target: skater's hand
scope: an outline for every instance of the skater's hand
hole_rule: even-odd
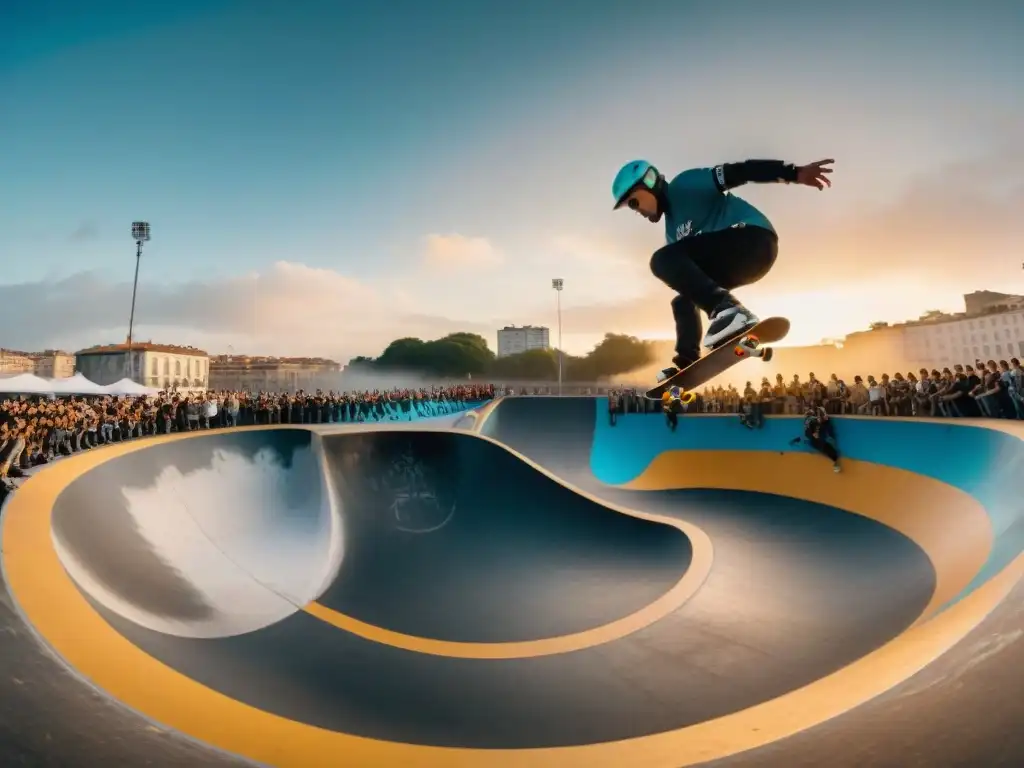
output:
[[[832,159],[826,159],[802,166],[797,167],[797,176],[796,183],[817,188],[818,190],[822,190],[826,187],[831,187],[831,182],[827,175],[831,173],[833,169],[829,166],[836,162]]]

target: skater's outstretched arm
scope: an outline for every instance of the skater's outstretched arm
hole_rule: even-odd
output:
[[[718,165],[711,170],[718,190],[724,192],[748,183],[795,183],[814,187],[820,190],[832,185],[827,175],[833,171],[829,166],[835,162],[831,158],[803,166],[798,166],[779,160],[762,160],[754,159],[739,163],[730,163]]]

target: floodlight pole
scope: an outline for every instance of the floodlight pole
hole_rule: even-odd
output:
[[[150,240],[150,226],[148,222],[135,221],[132,225],[132,236],[136,243],[136,262],[134,275],[132,297],[127,342],[127,354],[126,358],[127,378],[134,380],[133,375],[132,357],[133,347],[133,330],[139,270],[143,243]]]
[[[563,366],[562,333],[560,295],[563,289],[564,283],[563,279],[552,279],[552,287],[556,293],[557,323],[558,366],[558,395],[562,396]]]

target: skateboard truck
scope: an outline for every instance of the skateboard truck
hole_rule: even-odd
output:
[[[760,341],[756,335],[751,334],[742,337],[735,343],[734,350],[734,354],[738,357],[742,358],[747,357],[757,357],[766,362],[770,361],[772,356],[773,351],[771,347],[760,347]]]
[[[696,398],[696,393],[692,391],[688,391],[680,387],[673,387],[668,390],[671,398],[678,401],[685,405],[692,403]]]

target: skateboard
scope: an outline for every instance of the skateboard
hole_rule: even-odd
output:
[[[714,378],[744,359],[754,357],[766,362],[771,360],[773,352],[772,347],[764,345],[777,342],[786,337],[790,328],[790,320],[780,317],[771,317],[761,321],[756,325],[724,342],[706,354],[701,359],[647,391],[646,398],[660,400],[664,392],[676,386],[681,392],[686,393]]]

